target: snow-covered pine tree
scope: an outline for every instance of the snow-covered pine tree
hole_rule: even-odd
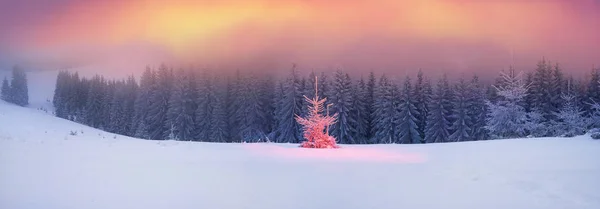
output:
[[[147,67],[141,77],[140,81],[139,92],[135,100],[134,114],[132,124],[132,128],[134,131],[134,136],[140,138],[147,139],[150,137],[148,127],[149,129],[150,121],[148,114],[151,102],[151,98],[154,91],[156,79],[156,75],[155,71]]]
[[[568,86],[568,90],[566,93],[562,93],[561,98],[564,102],[562,106],[556,114],[557,119],[555,128],[554,128],[556,135],[570,137],[584,134],[586,130],[588,123],[588,119],[583,116],[584,112],[577,104],[577,99],[574,94],[570,91],[571,85],[569,82]]]
[[[408,144],[414,144],[421,143],[422,139],[418,131],[419,127],[418,126],[419,121],[418,121],[417,117],[419,113],[415,105],[415,101],[409,75],[405,80],[403,88],[400,94],[400,102],[398,106],[398,116],[395,123],[398,124],[398,139],[399,143]]]
[[[534,109],[534,99],[535,101],[534,94],[535,96],[533,81],[533,77],[534,77],[532,72],[529,72],[526,74],[525,83],[530,84],[531,84],[531,87],[527,89],[527,94],[524,99],[523,105],[526,111],[529,112],[533,109]],[[498,100],[496,100],[492,102],[494,103]],[[500,86],[498,85],[496,84],[496,86]]]
[[[469,135],[471,136],[471,140],[487,140],[489,137],[488,131],[485,128],[486,124],[486,120],[488,109],[486,103],[485,93],[485,88],[481,84],[477,75],[474,75],[470,83],[469,90],[469,96],[470,100],[468,110],[468,115],[471,120],[471,131]]]
[[[585,102],[585,110],[589,113],[587,114],[591,114],[593,113],[593,109],[590,100],[592,100],[596,102],[600,102],[600,68],[596,69],[592,69],[587,87],[587,91],[586,96],[587,98]]]
[[[563,97],[566,93],[567,88],[572,88],[566,86],[569,85],[565,81],[564,75],[561,68],[557,62],[553,67],[552,71],[551,84],[551,100],[552,108],[556,110],[558,110],[563,106],[564,102],[565,102]],[[571,95],[574,96],[576,95]]]
[[[239,121],[240,133],[242,142],[256,142],[265,141],[267,136],[267,126],[266,122],[267,118],[266,106],[262,97],[262,92],[260,87],[261,81],[252,75],[243,80],[243,88],[240,95],[242,100],[240,107],[240,115],[241,117]]]
[[[431,99],[431,86],[430,82],[426,79],[421,70],[419,70],[413,93],[414,102],[416,107],[417,113],[415,116],[417,119],[417,125],[419,134],[422,139],[426,138],[425,137],[425,129],[427,120],[428,110],[427,105]]]
[[[125,83],[124,89],[125,93],[125,99],[124,106],[125,112],[123,115],[123,120],[125,120],[124,127],[124,135],[130,136],[134,136],[135,131],[133,127],[133,120],[135,109],[135,103],[139,88],[134,76],[133,75],[128,77]]]
[[[209,138],[211,134],[210,129],[212,118],[211,118],[213,110],[213,103],[215,103],[216,97],[213,90],[213,81],[211,73],[204,69],[202,76],[199,77],[198,87],[198,91],[197,108],[195,112],[196,136],[196,140],[201,141],[213,141]]]
[[[314,89],[319,87],[315,87],[315,80],[311,78],[315,78],[317,76],[316,75],[313,70],[309,75],[304,87],[303,95],[307,96],[309,98],[314,98],[315,96],[316,89]],[[309,111],[309,106],[307,105],[303,105],[302,108],[302,112],[300,115],[300,116],[305,117],[308,115]]]
[[[175,72],[175,79],[171,90],[167,115],[167,121],[165,125],[167,131],[166,135],[172,134],[173,140],[191,141],[194,137],[194,133],[195,125],[194,121],[195,105],[194,89],[192,83],[196,81],[194,75],[182,69]]]
[[[85,109],[87,106],[87,100],[89,97],[91,83],[89,79],[85,78],[80,78],[78,72],[74,72],[69,78],[67,84],[66,94],[68,95],[66,100],[67,104],[68,115],[69,119],[80,123],[84,123],[86,121],[85,116]]]
[[[114,93],[111,98],[106,102],[109,102],[110,106],[108,111],[109,115],[109,120],[107,126],[107,131],[113,133],[122,134],[126,134],[126,128],[130,125],[126,123],[131,123],[125,116],[126,111],[125,106],[127,93],[125,87],[125,81],[117,81],[113,84],[115,89]]]
[[[470,88],[467,82],[462,78],[460,78],[454,89],[454,98],[453,113],[452,117],[454,120],[450,129],[452,133],[449,137],[449,141],[455,142],[464,141],[468,141],[472,140],[472,136],[470,134],[472,130],[471,128],[473,124],[471,118],[469,114],[469,107],[472,107],[471,101],[472,102],[471,95],[469,91]]]
[[[213,142],[231,142],[231,136],[229,133],[229,127],[226,108],[227,106],[225,103],[227,96],[226,85],[223,79],[217,76],[213,79],[214,81],[212,85],[213,86],[212,91],[213,98],[210,104],[212,112],[209,113],[210,122],[209,127],[209,140]]]
[[[245,101],[243,101],[244,88],[246,78],[238,69],[233,77],[227,77],[227,95],[226,99],[228,124],[230,128],[230,134],[234,142],[242,142],[241,129],[241,125],[242,121],[245,116],[242,109],[242,106]]]
[[[101,100],[103,101],[102,106],[102,125],[101,129],[104,130],[115,133],[114,132],[110,130],[112,121],[111,120],[111,107],[113,98],[116,92],[116,90],[117,86],[122,84],[117,84],[117,81],[113,80],[107,80],[104,87],[104,98]],[[121,104],[125,101],[120,99],[117,103],[117,105],[121,106]],[[120,127],[118,131],[122,131]],[[120,81],[118,82],[125,83],[121,81]],[[118,119],[121,120],[120,116]]]
[[[1,99],[8,102],[9,100],[10,90],[11,90],[6,77],[5,76],[2,82],[2,85],[0,93],[0,99]]]
[[[276,90],[276,84],[272,76],[268,74],[263,74],[264,79],[262,81],[259,86],[261,92],[260,97],[261,95],[261,103],[263,104],[265,113],[265,121],[262,122],[265,127],[265,132],[267,135],[265,140],[268,142],[272,141],[274,139],[272,134],[275,127],[276,127],[275,112],[275,107],[278,96]]]
[[[348,74],[345,73],[338,69],[335,74],[332,89],[330,96],[331,101],[329,111],[333,114],[337,114],[337,123],[333,124],[330,130],[331,135],[337,139],[339,143],[344,144],[355,144],[356,142],[354,136],[351,134],[355,132],[354,124],[356,124],[356,119],[351,117],[352,105],[352,82]]]
[[[600,128],[600,101],[596,100],[592,98],[588,98],[592,101],[585,104],[588,104],[590,107],[590,119],[589,124],[590,128]],[[598,79],[597,82],[600,87],[600,79]]]
[[[338,148],[335,137],[329,135],[328,131],[326,129],[335,123],[337,114],[335,114],[332,116],[322,114],[324,110],[324,105],[327,99],[319,99],[318,92],[318,80],[315,76],[315,95],[313,99],[309,99],[308,97],[304,96],[306,103],[310,105],[308,113],[306,117],[302,117],[298,115],[295,116],[296,121],[303,126],[303,136],[305,140],[301,145],[301,147],[308,148]]]
[[[446,95],[448,91],[446,88],[449,88],[447,84],[447,79],[445,75],[443,78],[439,80],[428,107],[429,111],[427,118],[427,125],[425,131],[425,142],[430,143],[449,142],[449,129],[450,123],[448,119],[448,109],[450,101],[448,100],[448,96]]]
[[[379,83],[376,89],[373,117],[374,123],[373,129],[374,133],[373,137],[371,141],[374,143],[397,143],[397,138],[396,133],[397,123],[396,125],[398,114],[397,109],[397,90],[395,86],[390,82],[385,74],[383,74],[380,79]]]
[[[373,116],[374,116],[375,94],[376,84],[377,86],[375,75],[373,71],[370,71],[368,79],[366,85],[366,95],[365,99],[367,116],[366,118],[367,122],[366,134],[367,134],[366,138],[368,139],[370,143],[374,143],[370,140],[374,135],[374,120]]]
[[[544,59],[537,63],[537,67],[533,76],[533,81],[531,84],[529,93],[532,94],[531,99],[533,103],[531,106],[530,111],[534,111],[539,113],[542,117],[540,122],[546,127],[550,127],[555,117],[554,112],[557,110],[553,107],[552,96],[552,84],[552,64]],[[545,136],[550,135],[550,128],[545,130],[540,130],[540,135]],[[521,103],[522,101],[518,101]]]
[[[169,70],[166,65],[162,64],[159,68],[157,72],[156,82],[154,82],[155,87],[154,87],[152,92],[148,115],[148,125],[147,130],[149,130],[149,139],[156,140],[163,140],[167,138],[168,129],[165,124],[167,119],[168,103],[170,97],[171,89],[173,83],[173,79],[172,70]]]
[[[277,106],[276,117],[278,123],[277,128],[276,141],[284,143],[297,143],[303,140],[300,132],[301,128],[294,118],[297,115],[301,114],[302,108],[302,97],[301,80],[297,73],[294,65],[289,76],[282,85],[283,95],[282,99]]]
[[[87,102],[84,115],[85,119],[85,124],[95,128],[100,128],[104,127],[104,122],[103,118],[104,110],[103,111],[104,105],[103,107],[105,96],[105,91],[106,83],[103,77],[96,75],[91,79]]]
[[[65,101],[66,99],[65,90],[66,84],[68,77],[68,73],[65,71],[59,71],[56,82],[55,87],[53,99],[53,104],[55,111],[54,113],[56,117],[63,118],[67,119],[67,113]]]
[[[367,98],[368,96],[366,83],[362,77],[355,86],[353,85],[352,95],[353,97],[352,101],[352,105],[350,117],[355,119],[353,120],[355,123],[351,125],[354,127],[354,132],[351,134],[358,144],[364,144],[368,143],[368,135],[367,133],[369,113],[367,111]]]
[[[591,106],[591,110],[590,121],[590,127],[593,128],[600,128],[600,103],[596,102],[592,102],[590,106]]]
[[[512,66],[508,73],[501,72],[500,76],[504,81],[502,86],[494,86],[499,96],[501,97],[497,103],[487,102],[490,111],[488,115],[486,129],[489,130],[493,138],[513,138],[524,137],[528,131],[535,129],[533,126],[531,118],[538,118],[537,116],[526,112],[525,111],[524,107],[519,104],[526,97],[528,85],[523,82],[521,77],[521,73],[517,74]]]
[[[17,105],[21,106],[25,106],[29,104],[28,87],[26,74],[24,70],[20,67],[18,66],[14,66],[13,69],[12,74],[12,78],[10,88],[10,96],[10,100],[9,101]]]

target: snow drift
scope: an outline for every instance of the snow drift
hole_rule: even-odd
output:
[[[112,134],[51,116],[43,112],[0,102],[0,208],[23,209],[136,208],[159,209],[166,208],[247,208],[266,209],[297,208],[391,208],[521,208],[526,209],[545,208],[585,209],[600,208],[600,162],[600,142],[589,137],[522,139],[442,144],[407,145],[358,145],[329,150],[297,148],[297,144],[222,144],[170,141],[148,141]]]

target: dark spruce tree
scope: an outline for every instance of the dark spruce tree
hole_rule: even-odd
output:
[[[105,111],[104,110],[105,89],[106,85],[104,78],[96,74],[91,81],[89,91],[84,117],[85,117],[85,124],[95,128],[101,129],[105,127],[104,121],[103,119]]]
[[[376,82],[376,78],[374,72],[370,71],[366,85],[366,95],[365,99],[366,113],[367,114],[366,118],[367,122],[366,133],[367,134],[366,138],[369,139],[369,142],[373,142],[370,140],[374,135],[374,120],[373,116],[374,116],[375,95],[375,91],[377,83]]]
[[[432,100],[428,106],[429,110],[427,120],[427,124],[425,136],[425,140],[427,143],[448,142],[449,140],[449,129],[450,123],[448,117],[448,110],[450,101],[447,98],[448,87],[445,75],[442,79],[440,79],[432,96]]]
[[[427,121],[428,109],[427,105],[431,99],[431,85],[429,81],[424,77],[423,73],[420,69],[417,75],[417,78],[413,92],[414,103],[416,108],[416,114],[415,116],[417,120],[417,130],[422,140],[425,138],[425,129]]]
[[[362,77],[355,86],[353,84],[352,95],[352,108],[350,112],[350,117],[353,118],[355,123],[351,125],[354,126],[354,132],[350,134],[353,135],[355,139],[358,144],[368,144],[368,132],[367,132],[369,124],[368,119],[370,116],[369,112],[367,112],[368,108],[367,98],[368,96],[366,83]]]
[[[134,104],[134,113],[132,121],[132,128],[134,136],[140,138],[149,139],[150,135],[149,136],[150,132],[149,128],[151,123],[151,119],[149,116],[149,111],[152,100],[152,96],[156,85],[156,72],[150,68],[146,68],[140,79],[140,84],[139,88]]]
[[[337,142],[343,144],[355,144],[356,140],[352,134],[356,132],[355,128],[356,118],[351,117],[352,105],[352,82],[348,74],[347,74],[338,69],[335,74],[330,96],[328,99],[331,105],[328,112],[332,115],[337,113],[337,122],[333,124],[330,130],[331,135],[336,138]]]
[[[397,118],[396,124],[398,124],[398,133],[399,143],[408,144],[414,144],[421,143],[422,139],[418,131],[418,121],[417,117],[419,113],[415,105],[415,101],[409,75],[405,80],[404,85],[402,91],[400,95],[400,103],[398,106],[398,110],[399,114]]]
[[[149,134],[149,139],[156,140],[163,140],[167,138],[168,129],[166,128],[167,114],[168,109],[173,77],[172,75],[172,71],[168,69],[165,65],[161,65],[157,72],[157,76],[153,93],[152,91],[151,99],[148,116],[149,122],[148,126]]]
[[[472,106],[471,102],[472,102],[471,96],[469,90],[470,88],[467,82],[466,83],[462,77],[454,88],[454,103],[453,107],[454,109],[452,117],[454,120],[450,129],[452,133],[449,137],[449,141],[453,142],[466,141],[470,141],[472,138],[470,134],[472,130],[471,128],[473,124],[471,119],[469,115],[469,110],[468,108]]]
[[[12,79],[10,87],[9,101],[17,105],[21,106],[25,106],[29,104],[28,87],[26,74],[24,70],[20,67],[18,66],[14,66],[16,67],[13,67],[12,75]]]
[[[282,97],[276,108],[276,118],[278,123],[276,136],[276,142],[287,143],[297,143],[303,141],[303,137],[301,133],[301,126],[296,122],[295,117],[296,115],[300,115],[302,111],[303,91],[301,85],[301,80],[296,71],[295,66],[294,66],[289,77],[282,83]]]
[[[10,89],[11,91],[7,78],[5,77],[2,82],[2,85],[0,93],[0,99],[1,99],[8,102],[9,100],[10,102]]]
[[[485,94],[486,94],[485,89],[480,82],[478,76],[474,75],[470,82],[469,89],[469,98],[468,115],[471,121],[471,130],[470,134],[471,140],[487,140],[489,137],[487,130],[485,129],[486,123],[486,116],[488,111],[486,103],[486,99]]]
[[[196,82],[195,77],[192,71],[187,72],[182,69],[175,73],[175,79],[171,90],[167,115],[167,121],[165,125],[166,126],[168,139],[175,140],[191,141],[195,138],[194,134],[195,124],[194,120],[195,116],[194,116],[196,108],[195,83]]]
[[[396,125],[398,112],[397,111],[397,87],[390,82],[385,74],[380,78],[379,84],[376,89],[375,102],[374,106],[373,119],[374,124],[373,128],[374,134],[371,140],[374,143],[397,143],[397,137],[396,133],[397,123]]]
[[[264,90],[260,88],[261,81],[252,75],[243,79],[243,88],[240,95],[242,99],[241,101],[238,121],[239,121],[240,134],[242,142],[257,142],[266,140],[269,125],[267,119],[268,117],[267,106],[264,102],[263,98]]]

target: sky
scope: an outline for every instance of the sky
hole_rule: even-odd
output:
[[[300,69],[322,71],[342,69],[352,72],[365,73],[372,70],[396,75],[412,74],[420,69],[430,74],[469,74],[496,75],[498,71],[511,65],[525,71],[534,69],[537,61],[543,58],[559,63],[567,72],[584,73],[600,65],[600,0],[369,0],[197,0],[133,0],[127,1],[105,0],[92,1],[78,0],[2,0],[0,4],[0,66],[23,65],[30,68],[62,68],[94,65],[100,74],[140,72],[147,65],[155,66],[161,63],[178,66],[227,70],[249,70],[269,72],[287,72],[295,62]]]

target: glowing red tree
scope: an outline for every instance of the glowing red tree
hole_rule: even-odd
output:
[[[318,81],[316,76],[315,78],[315,96],[312,100],[305,96],[304,97],[309,104],[307,117],[303,118],[297,115],[296,116],[297,122],[303,126],[304,132],[303,136],[306,140],[301,145],[301,147],[308,148],[338,148],[336,143],[336,139],[328,134],[328,130],[331,125],[336,122],[337,113],[330,117],[328,111],[324,116],[322,113],[324,108],[324,104],[327,98],[319,99],[318,94]]]

